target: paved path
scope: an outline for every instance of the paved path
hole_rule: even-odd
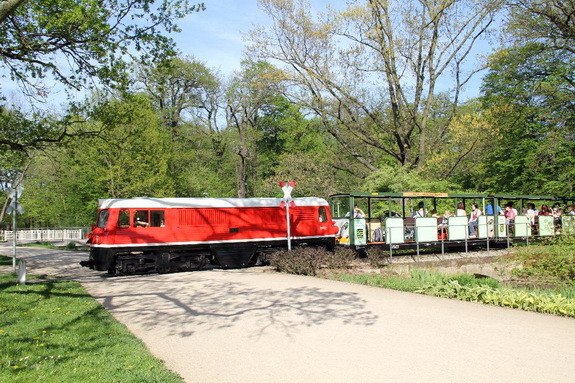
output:
[[[575,374],[575,320],[547,315],[437,298],[305,277],[277,274],[262,268],[238,270],[215,270],[172,274],[120,277],[110,277],[75,266],[86,254],[36,249],[18,250],[28,260],[29,272],[74,277],[120,321],[145,342],[153,354],[162,359],[188,382],[543,382],[573,382]],[[8,254],[0,246],[0,254]]]

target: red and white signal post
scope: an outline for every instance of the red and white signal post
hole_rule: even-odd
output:
[[[290,221],[290,215],[289,211],[290,207],[295,208],[296,206],[291,196],[291,192],[296,183],[293,179],[287,183],[283,181],[280,181],[280,185],[284,194],[282,202],[280,203],[280,207],[286,207],[287,236],[288,251],[291,251],[291,244]]]

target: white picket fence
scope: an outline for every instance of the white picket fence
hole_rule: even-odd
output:
[[[68,228],[64,229],[17,229],[17,241],[36,241],[43,242],[66,241],[79,241],[86,240],[86,235],[89,229],[85,228]],[[11,241],[14,237],[14,231],[0,231],[0,240],[7,241]]]

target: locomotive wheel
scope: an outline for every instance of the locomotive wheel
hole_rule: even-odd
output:
[[[160,274],[168,273],[171,271],[170,258],[170,253],[161,253],[156,256],[156,271]]]
[[[118,269],[116,265],[115,264],[109,268],[107,272],[109,274],[113,276],[120,276],[125,274],[121,271],[123,270]]]

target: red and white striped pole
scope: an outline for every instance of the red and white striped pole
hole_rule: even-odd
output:
[[[289,211],[290,207],[295,208],[296,206],[291,196],[291,192],[296,183],[294,180],[288,182],[280,181],[280,185],[284,194],[280,207],[286,207],[287,238],[288,251],[291,251],[291,242],[290,219],[290,213]]]

